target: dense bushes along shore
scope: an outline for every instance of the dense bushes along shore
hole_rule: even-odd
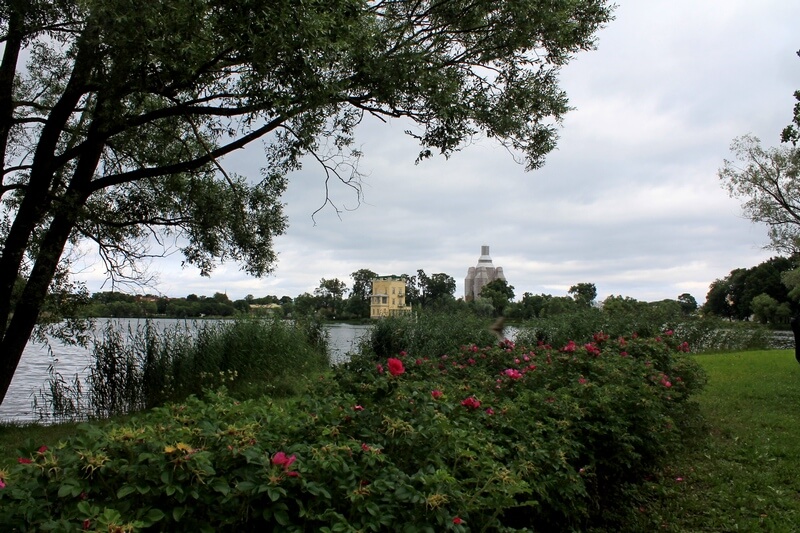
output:
[[[612,527],[630,519],[637,488],[680,447],[696,415],[691,395],[703,385],[703,374],[686,352],[687,346],[669,331],[653,337],[610,337],[600,332],[591,342],[558,346],[466,345],[448,353],[399,351],[388,358],[365,354],[317,378],[309,391],[293,401],[276,403],[266,398],[237,402],[223,390],[102,426],[86,425],[80,434],[64,442],[35,443],[11,463],[1,461],[0,524],[19,531],[138,530],[167,531],[335,531],[400,529],[405,531],[550,529],[556,525],[561,531]]]

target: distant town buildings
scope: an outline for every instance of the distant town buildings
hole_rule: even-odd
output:
[[[371,318],[375,319],[410,312],[412,308],[407,305],[405,300],[406,294],[406,288],[405,281],[402,277],[393,275],[375,277],[372,281],[371,306]]]
[[[484,244],[481,248],[481,254],[477,266],[469,268],[465,281],[465,301],[472,301],[479,296],[482,288],[487,284],[497,279],[505,279],[502,267],[494,267],[489,252],[489,246]]]

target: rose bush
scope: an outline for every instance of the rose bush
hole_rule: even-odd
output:
[[[673,334],[650,338],[613,338],[599,333],[591,343],[527,347],[507,341],[495,346],[466,345],[451,353],[399,353],[376,363],[374,355],[363,355],[319,378],[305,397],[280,405],[267,400],[235,402],[222,391],[105,426],[86,425],[80,435],[63,443],[39,443],[1,464],[4,487],[0,489],[0,526],[17,531],[141,531],[245,531],[514,530],[586,530],[593,527],[614,528],[619,508],[631,504],[628,496],[680,446],[693,412],[691,395],[702,386],[704,377]]]

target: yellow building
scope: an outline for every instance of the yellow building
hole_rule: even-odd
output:
[[[375,319],[410,312],[412,308],[405,303],[405,292],[406,288],[404,279],[399,276],[391,275],[387,276],[380,276],[372,280],[371,309],[371,318]]]

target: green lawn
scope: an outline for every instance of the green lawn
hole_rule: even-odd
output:
[[[800,532],[800,368],[790,350],[772,350],[696,356],[708,373],[709,383],[699,399],[706,425],[701,446],[677,458],[653,490],[661,495],[658,504],[644,507],[641,511],[660,515],[663,531],[749,531]]]

